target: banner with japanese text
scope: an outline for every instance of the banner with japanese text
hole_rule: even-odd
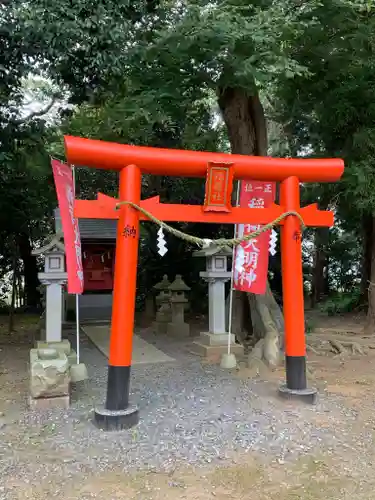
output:
[[[250,292],[256,294],[264,294],[266,291],[269,257],[270,231],[266,231],[255,238],[242,243],[236,247],[234,256],[233,283],[234,289],[239,291]],[[276,190],[276,184],[273,182],[249,181],[241,181],[239,201],[239,206],[243,208],[266,208],[272,204],[275,200]],[[237,237],[242,237],[259,229],[262,225],[241,224],[237,226]]]
[[[51,162],[56,190],[64,237],[64,241],[68,279],[68,285],[67,289],[69,294],[82,294],[83,290],[83,274],[81,244],[78,221],[74,216],[74,202],[75,198],[74,189],[73,174],[71,169],[68,165],[56,160],[51,160]]]

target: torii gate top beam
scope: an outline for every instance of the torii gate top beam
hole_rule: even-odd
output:
[[[265,181],[282,181],[292,176],[297,177],[300,182],[334,182],[340,179],[344,170],[344,162],[340,159],[296,159],[263,157],[216,153],[134,146],[69,136],[64,137],[67,161],[71,164],[118,171],[130,164],[135,164],[141,169],[142,173],[156,175],[168,175],[188,177],[206,177],[208,163],[233,164],[234,179],[246,180],[250,179]]]

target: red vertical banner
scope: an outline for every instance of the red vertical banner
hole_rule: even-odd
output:
[[[75,198],[73,177],[71,168],[67,165],[57,160],[51,160],[51,162],[56,190],[62,225],[64,237],[64,241],[68,278],[68,293],[73,294],[82,294],[83,290],[83,274],[81,248],[81,244],[78,221],[74,216],[74,202]]]
[[[264,294],[266,290],[269,258],[270,230],[248,241],[243,242],[235,248],[233,285],[235,290],[259,294]],[[276,184],[273,182],[249,181],[241,181],[239,204],[241,208],[266,208],[272,204],[275,200],[276,190]],[[241,224],[237,226],[237,237],[242,237],[260,229],[262,225]]]

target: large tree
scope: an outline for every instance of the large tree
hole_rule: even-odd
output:
[[[162,125],[167,107],[184,108],[185,103],[198,102],[215,94],[227,131],[232,153],[259,155],[267,155],[267,125],[260,96],[273,93],[275,86],[308,75],[311,66],[308,53],[301,55],[300,44],[307,36],[314,35],[314,45],[324,41],[323,51],[334,51],[334,42],[325,33],[329,23],[331,38],[342,35],[336,23],[357,13],[359,3],[346,0],[308,2],[257,0],[250,3],[241,0],[231,1],[139,2],[82,0],[74,4],[65,0],[59,2],[37,0],[33,2],[17,4],[16,15],[27,43],[37,48],[32,58],[42,70],[70,89],[73,101],[97,106],[114,99],[116,95],[131,97],[133,104],[123,111],[124,120],[139,119],[147,125]],[[283,328],[282,315],[269,290],[264,297],[236,297],[236,317],[235,328],[239,334],[242,330],[255,331],[255,337],[263,336],[267,331],[281,332]],[[265,349],[267,361],[275,362],[276,351]],[[242,321],[245,305],[252,321]],[[323,57],[319,66],[313,68],[317,76],[325,64]],[[123,127],[118,119],[120,134]],[[275,334],[271,340],[275,346]]]
[[[317,32],[316,26],[310,28],[306,36],[300,39],[296,59],[309,69],[309,74],[297,77],[292,81],[285,81],[278,87],[276,95],[280,121],[288,124],[295,145],[302,150],[308,148],[316,155],[342,156],[347,166],[343,182],[333,187],[319,188],[322,205],[334,205],[343,229],[355,231],[359,239],[363,241],[362,292],[369,301],[367,331],[375,332],[375,296],[373,284],[375,280],[375,244],[374,221],[375,208],[374,189],[375,86],[374,47],[374,32],[375,24],[373,2],[347,2],[339,11],[335,2],[317,11],[319,23],[326,28]],[[327,266],[327,237],[322,230],[316,230],[316,251],[318,267],[315,271],[317,286],[314,291],[321,296],[322,280],[322,267]]]

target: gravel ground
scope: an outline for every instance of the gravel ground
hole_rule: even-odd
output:
[[[18,383],[17,389],[4,403],[4,414],[0,419],[0,477],[9,479],[11,484],[50,480],[55,477],[67,479],[79,474],[97,474],[114,470],[132,471],[147,470],[171,472],[186,463],[198,467],[227,463],[236,454],[253,454],[284,464],[303,456],[324,452],[330,454],[346,454],[352,470],[360,470],[370,464],[365,452],[373,446],[374,420],[352,433],[359,412],[348,407],[337,397],[322,395],[316,407],[281,401],[276,396],[276,384],[251,380],[244,380],[213,365],[205,364],[182,349],[182,344],[158,341],[158,347],[176,358],[175,363],[134,366],[132,370],[131,400],[140,407],[141,423],[131,431],[106,433],[95,428],[91,422],[93,405],[104,401],[106,388],[106,358],[85,338],[81,351],[82,360],[87,364],[90,380],[77,386],[73,391],[71,408],[67,411],[54,410],[43,414],[30,412],[26,406],[27,373],[19,368],[27,361],[28,348],[19,348],[17,364],[6,356],[7,348],[3,348],[3,359],[6,369],[4,389]],[[0,498],[20,498],[11,496],[13,491],[5,481],[0,488]],[[51,496],[61,496],[61,489],[56,487]],[[350,449],[353,456],[347,456]]]

